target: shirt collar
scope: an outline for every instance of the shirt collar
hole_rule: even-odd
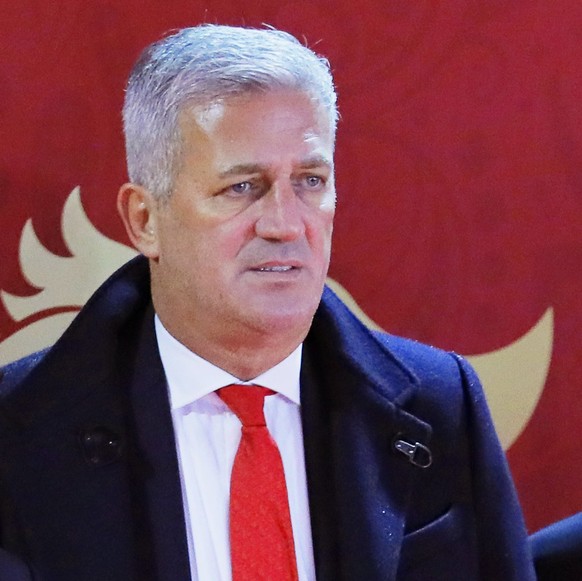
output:
[[[251,384],[260,385],[268,388],[283,395],[296,404],[300,405],[300,393],[299,384],[302,349],[302,343],[285,359],[259,376],[248,382],[242,382],[227,372],[204,359],[190,350],[171,335],[164,326],[156,313],[155,320],[155,328],[159,352],[166,376],[168,384],[172,409],[180,408],[209,394],[220,388],[234,383],[239,384]]]

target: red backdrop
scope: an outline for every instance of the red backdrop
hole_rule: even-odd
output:
[[[60,229],[61,210],[71,190],[80,184],[83,204],[91,222],[110,239],[128,243],[114,209],[115,194],[125,175],[120,115],[125,79],[141,48],[172,28],[204,22],[255,25],[266,23],[288,30],[331,59],[335,74],[342,114],[337,147],[337,178],[339,201],[331,275],[349,290],[363,309],[384,329],[468,354],[488,353],[511,343],[528,331],[551,306],[555,319],[551,365],[541,399],[527,427],[507,452],[531,531],[582,508],[582,460],[577,440],[582,420],[579,369],[582,359],[582,189],[582,4],[573,1],[495,0],[321,0],[317,3],[301,0],[284,5],[272,0],[214,0],[209,8],[200,0],[97,2],[70,0],[57,4],[23,0],[0,9],[0,144],[0,288],[19,296],[36,292],[25,279],[19,259],[19,241],[25,222],[31,217],[40,242],[55,255],[71,255]],[[0,345],[33,319],[17,322],[0,303]]]

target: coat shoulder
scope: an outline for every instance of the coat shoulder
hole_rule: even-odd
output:
[[[432,390],[443,390],[450,395],[451,386],[465,384],[474,386],[479,384],[477,375],[465,358],[456,353],[448,351],[413,340],[375,331],[374,336],[379,341],[415,375],[421,385],[430,385]]]
[[[411,365],[419,372],[431,372],[435,370],[445,371],[452,365],[453,370],[456,366],[455,359],[452,353],[427,344],[422,343],[415,340],[401,337],[384,332],[378,331],[372,332],[376,338],[403,361]]]
[[[0,401],[7,397],[17,389],[19,385],[23,383],[29,375],[41,362],[50,348],[48,348],[26,356],[16,361],[10,363],[0,369]]]

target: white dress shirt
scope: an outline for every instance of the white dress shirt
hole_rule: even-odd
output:
[[[232,581],[228,530],[230,477],[241,434],[241,425],[239,419],[214,392],[220,388],[241,381],[195,354],[170,335],[156,315],[155,326],[158,345],[167,380],[178,455],[192,581]],[[288,493],[299,581],[315,581],[315,573],[304,457],[303,439],[300,412],[299,379],[302,347],[300,346],[283,361],[249,383],[267,387],[277,393],[266,398],[264,408],[267,427],[278,446],[282,459]]]

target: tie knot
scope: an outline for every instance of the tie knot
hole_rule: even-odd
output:
[[[259,426],[265,426],[265,419],[263,410],[265,397],[274,393],[271,389],[253,385],[238,385],[234,384],[217,390],[219,396],[239,419],[244,427]]]

